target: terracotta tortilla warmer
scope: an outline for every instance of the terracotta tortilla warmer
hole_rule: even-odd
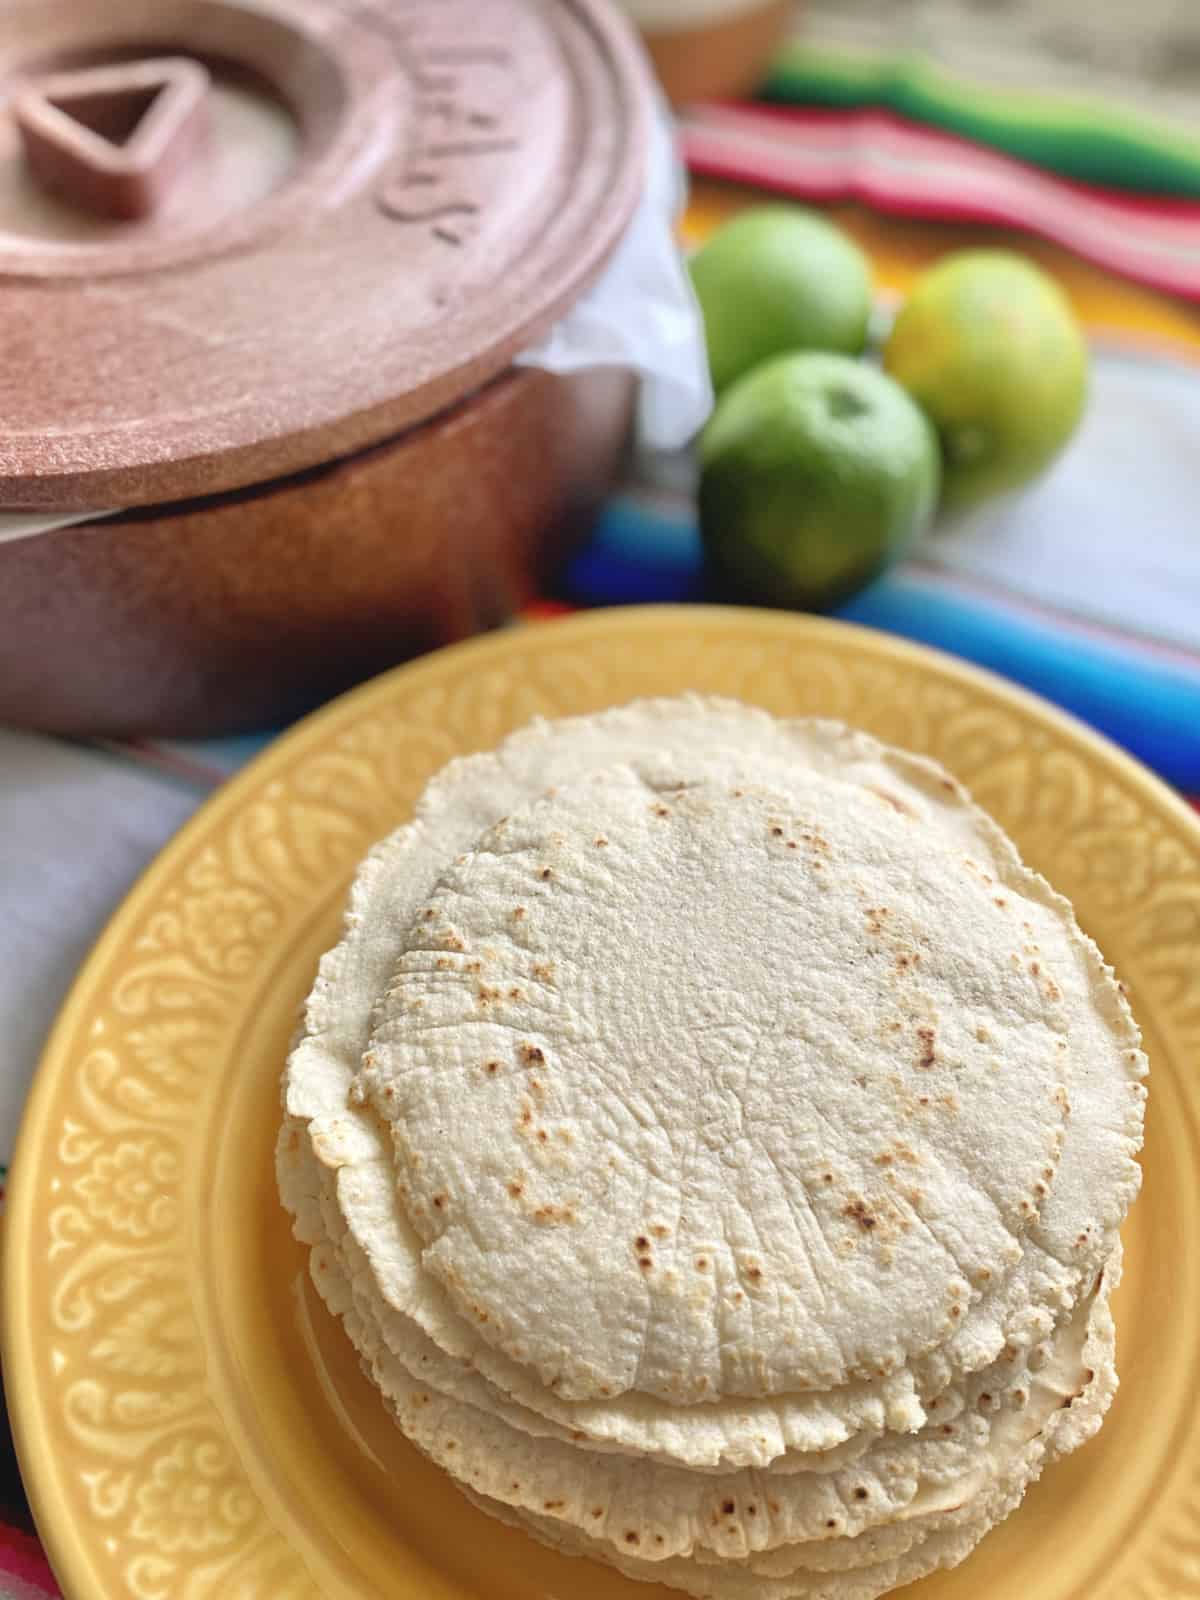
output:
[[[0,508],[97,519],[0,544],[0,720],[67,732],[200,734],[270,725],[401,658],[509,618],[570,549],[614,474],[631,417],[633,378],[617,369],[564,377],[513,364],[599,276],[639,203],[651,105],[648,73],[633,32],[604,0],[105,0],[0,0],[0,314],[7,354],[0,366]]]

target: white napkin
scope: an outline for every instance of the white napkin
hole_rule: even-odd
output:
[[[664,107],[660,107],[653,130],[645,194],[631,226],[600,279],[542,341],[517,358],[517,363],[563,372],[622,366],[641,376],[637,445],[641,451],[675,451],[688,443],[708,419],[713,402],[701,313],[674,234],[675,224],[687,200],[686,176],[676,148],[673,126]]]
[[[28,512],[18,512],[0,513],[0,544],[25,538],[92,519],[105,513],[79,511],[68,514],[43,514]]]

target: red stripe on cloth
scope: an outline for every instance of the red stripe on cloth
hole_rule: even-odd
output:
[[[685,156],[693,172],[816,199],[856,198],[883,211],[938,220],[961,220],[1015,228],[1043,236],[1116,273],[1184,297],[1200,299],[1200,203],[1161,201],[1150,207],[1142,200],[1060,179],[954,136],[928,130],[883,112],[808,112],[785,108],[716,105],[698,108],[685,119],[682,131]]]
[[[26,1592],[31,1596],[58,1596],[60,1592],[51,1569],[37,1541],[20,1529],[9,1525],[0,1525],[0,1577],[19,1580],[30,1589],[17,1591],[23,1598]],[[7,1594],[11,1591],[4,1589],[0,1591]]]
[[[983,168],[1019,173],[1028,178],[1047,179],[1056,191],[1069,193],[1085,200],[1097,200],[1120,209],[1123,213],[1138,212],[1190,234],[1200,218],[1200,201],[1169,196],[1129,192],[1116,187],[1088,183],[1059,176],[964,137],[913,120],[884,108],[863,108],[847,111],[740,101],[715,101],[692,108],[688,118],[700,121],[728,119],[738,124],[753,122],[782,129],[790,125],[803,132],[806,141],[834,147],[844,145],[850,128],[859,142],[870,146],[883,145],[941,156],[952,150]]]
[[[548,620],[572,614],[576,608],[569,603],[547,599],[533,602],[521,610],[520,617],[521,621],[533,621]]]
[[[96,739],[95,744],[138,765],[159,771],[199,788],[206,789],[216,788],[228,778],[229,772],[163,747],[145,739],[113,740]]]

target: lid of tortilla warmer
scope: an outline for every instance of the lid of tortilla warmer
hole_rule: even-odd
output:
[[[648,73],[631,29],[605,0],[105,0],[8,0],[0,10],[0,318],[7,354],[0,366],[0,509],[72,510],[153,504],[233,489],[303,470],[382,440],[467,396],[549,328],[602,270],[639,202],[651,103]]]

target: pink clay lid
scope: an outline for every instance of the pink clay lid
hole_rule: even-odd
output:
[[[242,487],[348,454],[433,415],[497,373],[552,325],[598,274],[627,226],[640,196],[650,106],[647,75],[631,31],[605,0],[104,0],[0,0],[0,319],[7,357],[0,364],[0,507],[58,510],[144,505]]]

